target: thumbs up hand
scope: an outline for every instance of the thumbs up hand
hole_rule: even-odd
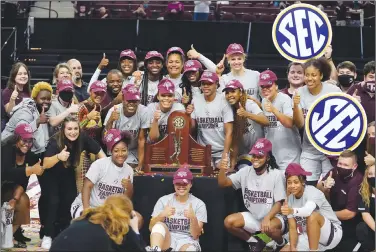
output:
[[[194,105],[193,104],[189,104],[186,109],[186,114],[191,115],[193,113],[194,109]]]
[[[10,99],[14,101],[17,99],[19,92],[18,94],[17,87],[15,87],[15,88],[11,95]]]
[[[299,93],[295,90],[293,98],[293,102],[295,108],[296,107],[300,104],[301,97],[300,99],[300,94],[297,94]]]
[[[90,120],[99,120],[100,116],[100,113],[96,110],[98,105],[96,104],[95,103],[93,110],[88,114],[87,115],[87,119]]]
[[[36,162],[36,164],[32,166],[32,173],[37,175],[39,176],[43,174],[44,170],[42,166],[41,165],[41,161],[40,158],[37,164]]]
[[[171,206],[171,202],[169,201],[165,207],[162,213],[162,216],[165,217],[169,218],[173,216],[174,215],[176,211],[175,207],[173,207]]]
[[[186,105],[189,103],[189,97],[188,95],[185,87],[183,87],[183,93],[182,102],[185,106]]]
[[[281,213],[286,216],[292,214],[293,214],[293,209],[291,208],[289,208],[288,203],[288,199],[286,198],[282,206],[281,207]]]
[[[354,93],[353,93],[352,97],[356,99],[360,102],[361,102],[361,98],[358,94],[358,89],[355,89]]]
[[[187,53],[187,57],[191,59],[198,59],[200,57],[200,53],[196,52],[198,51],[193,47],[193,45],[192,43],[191,48]]]
[[[242,117],[246,117],[248,113],[241,104],[239,101],[239,108],[237,110],[237,115]]]
[[[274,109],[275,109],[273,105],[272,104],[269,99],[266,99],[266,102],[264,106],[265,107],[265,111],[268,112],[273,113]]]
[[[330,171],[330,173],[326,180],[324,182],[324,188],[326,189],[330,189],[335,185],[335,181],[332,177],[332,171]]]
[[[122,187],[126,190],[130,190],[130,188],[132,185],[131,178],[129,174],[128,177],[121,180]]]
[[[216,72],[218,75],[222,75],[222,74],[224,70],[224,64],[226,56],[225,53],[221,61],[217,64],[216,68]]]
[[[367,152],[365,152],[366,156],[365,154],[364,161],[367,166],[370,166],[375,164],[375,157],[374,157],[370,154]]]
[[[57,157],[59,160],[64,162],[67,161],[70,155],[70,152],[67,151],[67,147],[66,144],[64,148],[58,155],[57,153]]]
[[[39,120],[39,124],[44,124],[48,123],[48,117],[45,113],[45,107],[43,105],[42,109],[42,112],[40,113]]]
[[[102,70],[109,64],[109,60],[106,58],[106,54],[104,52],[103,54],[103,58],[101,60],[100,64],[98,65],[98,69]]]
[[[195,218],[195,213],[192,206],[192,203],[190,203],[188,209],[185,209],[184,212],[184,216],[189,219],[191,219]]]
[[[154,113],[154,122],[158,122],[161,117],[161,113],[163,112],[161,112],[159,104],[158,104]]]
[[[117,107],[115,104],[114,109],[111,114],[111,119],[109,120],[114,121],[119,120],[120,116],[120,112],[119,112]]]

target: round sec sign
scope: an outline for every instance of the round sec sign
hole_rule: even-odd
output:
[[[326,14],[316,7],[309,4],[295,4],[280,12],[276,18],[273,25],[272,32],[273,43],[281,55],[290,61],[303,63],[312,58],[317,58],[322,56],[325,52],[326,47],[331,44],[332,36],[332,30],[330,22]]]
[[[321,152],[328,155],[339,156],[343,150],[354,150],[362,142],[367,130],[367,118],[364,109],[358,100],[347,94],[341,93],[332,93],[323,96],[316,100],[312,105],[307,114],[305,124],[305,129],[309,140],[314,147]]]

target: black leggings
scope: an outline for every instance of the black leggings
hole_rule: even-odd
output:
[[[361,244],[361,251],[370,252],[368,251],[373,251],[375,248],[375,233],[365,222],[361,222],[357,225],[356,229],[356,233],[358,240]]]
[[[71,206],[77,195],[77,191],[74,168],[57,168],[53,167],[45,172],[40,178],[41,184],[41,196],[43,216],[42,224],[44,227],[43,231],[45,236],[53,237],[57,236],[60,231],[55,228],[56,223],[59,223],[63,229],[68,226],[71,220],[70,210]]]

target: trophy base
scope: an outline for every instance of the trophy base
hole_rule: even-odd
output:
[[[149,165],[148,169],[144,172],[150,172],[160,174],[167,174],[171,175],[175,173],[178,169],[182,167],[182,165],[170,165],[166,164],[164,165]],[[190,169],[191,173],[195,175],[203,175],[205,172],[204,173],[205,167],[203,166],[187,165],[183,165]]]

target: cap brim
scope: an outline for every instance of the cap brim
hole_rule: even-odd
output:
[[[69,91],[73,92],[74,90],[74,88],[72,87],[64,87],[66,88],[59,89],[58,88],[59,92],[65,91]]]
[[[262,155],[262,153],[261,155],[259,150],[252,149],[249,153],[251,155],[258,155],[266,156],[268,152],[266,152]]]
[[[206,81],[211,83],[214,84],[215,84],[215,81],[214,81],[210,79],[204,78],[202,78],[198,81],[201,82]]]
[[[196,72],[200,70],[197,68],[189,68],[191,69],[184,70],[183,74],[184,74],[188,72]]]
[[[128,58],[133,60],[137,59],[133,56],[127,55],[120,55],[119,59],[124,58]]]
[[[158,59],[162,61],[165,59],[161,56],[154,56],[154,55],[150,57],[145,57],[144,61],[145,60],[149,60],[155,58],[153,59]]]
[[[259,81],[259,86],[264,87],[268,87],[272,86],[275,82],[277,80],[271,80],[273,81],[262,82],[264,81]],[[268,82],[273,82],[271,84]]]
[[[106,92],[107,90],[106,89],[98,88],[94,88],[89,91],[94,92]]]
[[[221,91],[224,92],[227,90],[232,90],[241,89],[238,87],[226,87]]]
[[[187,179],[174,179],[173,182],[173,184],[190,184],[191,182],[191,180]]]
[[[20,134],[20,137],[23,139],[33,139],[33,134],[31,133],[23,133],[25,134]]]
[[[228,53],[227,54],[227,55],[240,54],[244,54],[244,52],[242,51],[233,51]]]

